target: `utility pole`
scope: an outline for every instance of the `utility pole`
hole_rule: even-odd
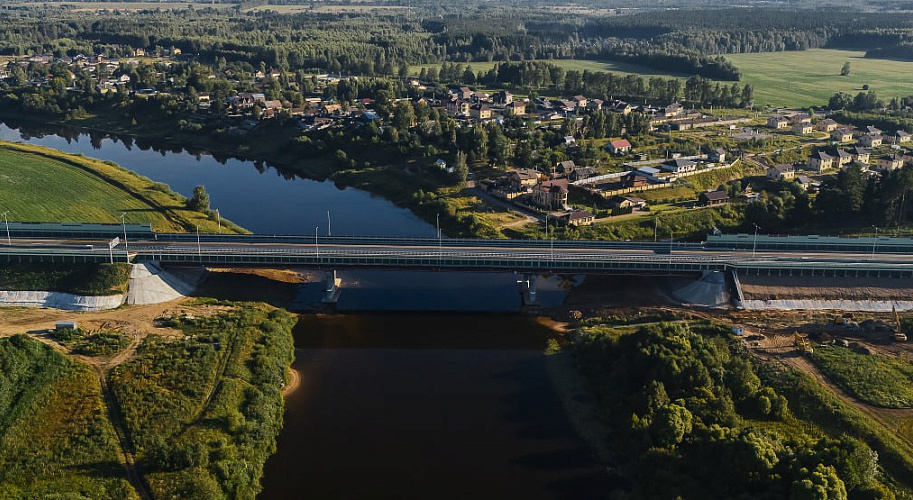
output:
[[[201,261],[202,259],[201,244],[200,240],[199,225],[196,225],[196,232],[198,251],[198,257]]]
[[[319,226],[315,226],[315,256],[317,261],[319,262],[319,251],[318,234]]]
[[[8,221],[8,217],[9,211],[5,211],[2,215],[3,215],[6,228],[7,238],[9,247],[10,246],[12,246]]]
[[[221,226],[221,220],[220,213],[218,209],[215,210],[217,216],[218,228],[218,233],[220,234],[222,233]]]
[[[327,234],[328,237],[332,236],[331,229],[331,221],[330,210],[327,210],[328,229]]]
[[[658,214],[654,216],[654,243],[658,242],[657,241],[658,223]]]

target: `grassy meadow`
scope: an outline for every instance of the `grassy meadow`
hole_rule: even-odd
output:
[[[890,408],[913,408],[913,389],[910,384],[913,379],[913,363],[906,361],[881,355],[869,355],[857,353],[846,347],[829,346],[815,349],[812,359],[819,368],[849,393],[862,401],[878,406]]]
[[[862,86],[868,84],[882,99],[913,94],[913,62],[909,62],[864,58],[864,52],[826,49],[814,49],[805,51],[766,53],[734,54],[725,56],[742,71],[742,82],[752,84],[755,89],[755,103],[760,106],[793,107],[825,104],[834,93],[842,91],[854,94],[862,91]],[[851,64],[850,75],[842,77],[839,73],[845,61]]]
[[[4,212],[8,209],[10,221],[47,222],[90,222],[111,223],[120,222],[120,214],[125,213],[127,223],[151,223],[155,231],[182,232],[192,230],[198,224],[202,232],[216,232],[218,223],[205,213],[185,209],[184,198],[170,190],[167,185],[157,183],[113,164],[37,146],[16,144],[0,141],[0,206]],[[227,232],[244,232],[240,228],[223,219],[223,230]]]
[[[0,374],[0,499],[48,498],[71,499],[98,498],[130,500],[138,497],[127,480],[115,432],[107,418],[97,377],[91,368],[68,359],[48,346],[24,336],[0,339],[0,355],[4,368]]]

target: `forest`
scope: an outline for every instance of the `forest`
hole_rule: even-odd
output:
[[[881,442],[827,430],[808,418],[810,410],[841,415],[841,409],[819,406],[820,400],[806,396],[797,412],[791,409],[796,388],[795,373],[756,364],[737,340],[731,338],[727,327],[701,321],[679,322],[641,326],[633,333],[623,333],[606,326],[583,327],[575,343],[567,348],[595,390],[603,417],[612,427],[610,449],[614,450],[620,488],[614,494],[627,498],[671,499],[676,498],[782,498],[803,499],[894,498],[891,478],[886,476],[878,459],[883,453]],[[891,463],[891,471],[907,476],[902,463]]]

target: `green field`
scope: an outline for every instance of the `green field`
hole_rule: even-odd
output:
[[[864,59],[864,52],[822,49],[804,51],[765,53],[735,54],[726,56],[742,71],[743,82],[752,84],[755,88],[755,103],[760,106],[791,107],[827,104],[828,99],[836,92],[841,91],[855,94],[862,91],[862,86],[868,84],[882,99],[913,94],[913,62],[907,62],[877,59]],[[845,61],[851,64],[851,74],[844,77],[838,76]]]
[[[201,232],[216,232],[218,223],[205,213],[184,209],[184,198],[171,191],[167,185],[159,184],[112,164],[60,152],[52,149],[0,141],[0,211],[9,211],[9,221],[50,222],[91,222],[118,223],[123,212],[127,223],[151,223],[155,231],[189,231],[199,224]],[[244,231],[223,219],[222,226],[227,233]]]
[[[885,356],[859,354],[846,347],[828,346],[815,349],[812,359],[820,369],[844,389],[860,400],[874,405],[891,408],[913,408],[913,388],[910,383],[913,379],[913,363]]]
[[[115,433],[107,418],[97,377],[91,368],[66,358],[49,347],[24,336],[0,339],[0,357],[4,367],[0,375],[0,499],[52,498],[71,499],[101,498],[130,500],[138,498],[126,478]]]
[[[686,75],[670,73],[640,65],[621,62],[605,61],[564,59],[547,61],[568,70],[586,71],[584,70],[610,72],[620,74],[634,74],[645,76],[685,77]],[[495,61],[491,62],[480,62],[458,63],[470,66],[474,72],[487,71],[496,66],[500,62]],[[422,68],[440,68],[441,64],[410,65],[410,72],[417,76]]]

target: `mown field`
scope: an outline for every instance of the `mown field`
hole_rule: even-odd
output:
[[[121,463],[116,434],[107,419],[97,378],[91,369],[66,358],[49,347],[24,336],[0,339],[0,459],[0,499],[73,499],[98,498],[131,500],[138,497],[127,480],[125,470]]]
[[[167,186],[137,175],[112,163],[108,163],[37,146],[23,145],[0,141],[0,209],[9,212],[9,221],[48,222],[90,222],[113,223],[120,222],[120,215],[126,212],[126,223],[151,223],[155,231],[182,232],[192,230],[198,224],[202,232],[216,232],[219,224],[210,215],[184,208],[185,199]],[[243,233],[242,229],[222,219],[223,231]]]
[[[756,105],[787,106],[791,107],[827,104],[828,100],[837,90],[854,94],[862,91],[862,86],[868,84],[882,99],[913,94],[913,62],[907,62],[878,59],[864,59],[864,52],[823,49],[814,49],[805,51],[766,53],[734,54],[726,56],[742,71],[743,83],[751,83],[755,88],[755,101]],[[851,64],[851,74],[844,77],[838,76],[845,61]]]

